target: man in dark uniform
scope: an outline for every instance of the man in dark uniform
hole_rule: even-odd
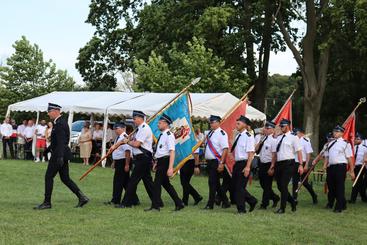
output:
[[[61,106],[55,104],[49,103],[48,106],[48,114],[54,125],[51,135],[51,143],[45,152],[45,154],[51,151],[51,157],[49,161],[47,170],[45,176],[45,195],[43,203],[33,208],[38,210],[49,209],[51,208],[51,199],[53,187],[53,180],[57,173],[59,173],[61,181],[78,197],[79,201],[76,207],[82,207],[89,202],[89,199],[85,196],[74,182],[70,179],[69,172],[69,162],[72,157],[71,151],[68,145],[70,137],[70,131],[69,127],[67,123],[61,116],[60,109],[61,111]]]

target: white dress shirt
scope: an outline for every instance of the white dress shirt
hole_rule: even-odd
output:
[[[287,133],[279,135],[276,140],[275,144],[272,145],[272,151],[273,153],[277,153],[277,161],[292,160],[296,159],[295,158],[295,154],[302,149],[299,142],[299,138],[298,137],[294,135],[289,131]],[[277,151],[277,147],[280,143],[281,141],[281,144],[278,153]]]
[[[222,155],[224,149],[228,149],[229,145],[228,141],[228,137],[225,131],[220,128],[217,129],[208,133],[208,137],[216,151],[221,155]],[[205,159],[210,160],[215,160],[216,158],[215,156],[209,148],[208,143],[206,143],[205,154]]]
[[[25,128],[23,132],[24,137],[27,138],[33,138],[35,128],[33,127],[35,126],[29,126],[25,127]]]
[[[354,149],[355,157],[355,165],[362,165],[364,162],[364,160],[367,155],[367,147],[366,145],[358,144],[360,145],[355,145]]]
[[[302,161],[305,162],[307,158],[307,154],[313,153],[312,145],[311,144],[310,139],[306,138],[304,136],[299,139],[302,150]],[[299,161],[298,158],[298,154],[295,154],[295,160],[298,164]]]
[[[47,126],[46,125],[42,126],[43,125],[37,125],[36,128],[37,139],[41,139],[45,138],[45,134]]]
[[[325,156],[326,158],[327,156],[329,165],[342,164],[347,164],[348,162],[348,158],[352,157],[352,149],[350,144],[342,138],[341,137],[339,138],[334,140],[329,143],[328,144],[328,148],[326,152],[325,151]]]
[[[27,127],[23,124],[21,125],[19,125],[17,129],[17,132],[18,136],[23,135],[25,127]]]
[[[276,137],[275,139],[273,134],[267,136],[265,136],[264,140],[265,140],[262,147],[260,153],[259,151],[260,161],[262,163],[268,163],[272,161],[272,147],[274,143],[275,145],[277,140]]]
[[[103,130],[94,130],[93,133],[93,140],[99,139],[97,140],[99,140],[103,138]]]
[[[235,161],[240,161],[247,160],[248,158],[248,153],[250,152],[254,152],[255,150],[255,141],[254,136],[250,134],[247,130],[242,131],[244,132],[239,133],[236,137],[234,143],[237,139],[237,143],[234,149],[234,155]]]
[[[125,155],[126,151],[129,151],[131,156],[132,148],[131,146],[127,144],[122,144],[124,145],[121,145],[113,151],[112,156],[113,160],[118,160],[125,159],[126,157]],[[122,135],[117,136],[115,143],[116,143],[123,140],[129,136],[125,133],[120,134]]]
[[[10,137],[12,135],[13,131],[12,125],[8,123],[3,123],[2,125],[1,123],[0,130],[2,137]]]
[[[144,122],[137,128],[137,132],[135,133],[134,140],[141,142],[141,147],[151,152],[153,152],[152,146],[153,142],[153,134],[151,129],[149,125],[145,122]],[[133,147],[133,155],[136,155],[144,153],[138,148]]]
[[[173,133],[170,132],[169,129],[167,129],[162,132],[158,142],[157,143],[157,147],[155,155],[155,159],[156,157],[157,159],[162,157],[169,156],[171,150],[174,151],[175,151],[175,138],[173,134]]]

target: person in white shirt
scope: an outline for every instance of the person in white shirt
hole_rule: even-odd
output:
[[[272,146],[272,162],[269,171],[270,176],[274,174],[276,179],[278,188],[281,194],[281,201],[280,208],[274,213],[281,214],[285,213],[285,210],[287,201],[291,203],[292,211],[295,212],[296,210],[296,203],[292,196],[288,190],[288,185],[292,177],[293,172],[295,167],[295,155],[297,155],[299,162],[302,162],[302,157],[301,148],[298,137],[290,133],[290,129],[291,121],[286,119],[282,119],[280,123],[282,134],[278,136],[276,142]],[[303,169],[302,165],[299,165],[298,170],[299,174],[303,174]]]
[[[17,131],[17,136],[18,154],[18,159],[22,158],[19,156],[23,155],[25,160],[24,148],[25,142],[24,134],[24,130],[26,127],[28,123],[28,121],[24,119],[22,124],[18,126]]]
[[[3,151],[3,155],[4,159],[7,159],[7,146],[8,146],[11,156],[12,159],[14,159],[14,152],[11,136],[13,133],[13,128],[11,124],[10,123],[10,118],[6,118],[3,123],[0,127],[1,136],[2,136]]]
[[[24,148],[26,157],[25,156],[26,160],[33,160],[32,147],[33,138],[34,134],[34,125],[33,120],[29,120],[28,123],[27,127],[24,128],[23,135],[25,140],[25,144]]]
[[[250,206],[249,212],[253,211],[257,203],[257,199],[250,194],[246,188],[250,175],[251,168],[251,164],[255,153],[255,141],[254,136],[247,131],[247,127],[251,124],[250,120],[246,117],[241,115],[237,120],[236,124],[236,128],[239,133],[237,135],[233,144],[231,148],[231,152],[234,156],[235,162],[232,173],[232,181],[234,189],[234,194],[238,213],[241,214],[246,213],[245,202],[248,202]]]
[[[119,146],[113,151],[112,156],[113,162],[110,168],[114,169],[113,186],[112,197],[111,201],[105,202],[105,205],[120,205],[121,203],[122,193],[124,189],[126,193],[126,191],[130,176],[130,165],[132,157],[132,147],[126,144],[124,144]],[[114,126],[115,131],[117,136],[114,143],[115,144],[122,141],[128,137],[126,133],[126,127],[125,123],[117,122]],[[136,202],[136,203],[140,200],[137,200]]]
[[[367,146],[362,144],[362,141],[363,137],[360,133],[356,133],[354,144],[354,152],[355,162],[354,173],[356,177],[359,173],[363,165],[367,163]],[[356,203],[357,197],[359,193],[363,202],[367,202],[366,192],[366,188],[365,184],[366,180],[366,168],[364,167],[355,185],[352,189],[351,196],[349,203],[353,204]]]
[[[172,123],[172,119],[167,115],[163,113],[159,119],[158,124],[158,128],[161,132],[156,145],[156,150],[154,156],[156,160],[155,164],[153,165],[153,169],[155,169],[154,187],[155,189],[156,200],[161,200],[161,187],[163,186],[174,202],[175,204],[175,210],[173,211],[178,211],[184,208],[184,205],[182,201],[178,196],[176,191],[170,182],[169,177],[173,176],[175,156],[175,138],[174,134],[170,130],[170,126]]]
[[[159,211],[160,203],[157,204],[154,199],[155,195],[154,193],[155,191],[151,174],[151,169],[153,158],[152,153],[153,135],[152,131],[150,127],[145,121],[145,114],[141,111],[137,111],[133,110],[133,117],[134,123],[137,127],[136,132],[131,141],[129,138],[125,139],[119,143],[113,145],[110,149],[110,151],[114,151],[119,145],[123,144],[127,144],[132,147],[132,151],[134,158],[134,167],[131,176],[124,198],[123,203],[118,207],[123,208],[127,208],[132,207],[134,199],[136,192],[137,186],[142,179],[147,192],[152,202],[152,208],[147,209],[147,211]]]
[[[327,150],[325,153],[324,169],[326,170],[327,174],[328,198],[328,203],[326,207],[332,209],[336,199],[336,203],[334,208],[334,212],[339,213],[346,209],[345,188],[345,183],[347,168],[347,164],[349,164],[349,169],[352,180],[354,180],[355,176],[354,171],[354,165],[352,160],[353,154],[351,144],[343,139],[343,135],[345,130],[343,127],[338,125],[333,129],[334,140],[329,143]]]
[[[300,140],[300,144],[302,149],[302,166],[305,168],[309,166],[311,155],[313,152],[312,146],[309,138],[306,138],[304,130],[300,128],[297,128],[293,130],[293,131],[297,136]],[[295,155],[296,168],[295,168],[292,179],[293,189],[293,197],[297,203],[298,194],[296,191],[298,188],[302,180],[303,180],[307,173],[308,172],[304,171],[303,175],[300,175],[297,170],[297,169],[300,164],[297,155]],[[302,185],[307,189],[311,196],[313,201],[313,204],[317,204],[318,202],[317,196],[311,184],[310,185],[307,178]]]
[[[42,162],[45,162],[45,158],[43,155],[44,150],[45,152],[46,146],[46,135],[45,135],[47,127],[46,122],[45,120],[41,120],[40,124],[36,126],[35,130],[36,140],[36,158],[35,162],[37,163],[41,161],[42,158]]]
[[[220,184],[220,178],[219,173],[224,172],[224,165],[226,157],[228,153],[229,144],[228,141],[228,136],[225,131],[220,128],[220,124],[221,118],[215,115],[211,115],[209,119],[211,129],[206,138],[205,157],[207,163],[208,173],[209,196],[207,204],[204,209],[209,210],[213,209],[214,205],[216,192],[218,192],[219,198],[221,199],[223,208],[229,208],[230,206],[228,199],[223,188]]]
[[[108,124],[108,127],[106,131],[106,143],[108,148],[115,143],[114,142],[114,141],[117,136],[114,130],[113,131],[113,126],[112,124]]]
[[[263,190],[262,201],[259,209],[267,209],[270,200],[274,201],[272,207],[275,208],[280,200],[279,196],[275,194],[272,188],[273,176],[268,175],[268,171],[271,165],[272,157],[272,153],[271,149],[273,144],[275,144],[276,140],[274,137],[274,130],[276,125],[274,123],[267,121],[263,130],[264,136],[261,138],[255,148],[256,152],[259,156],[260,160],[259,165],[259,172],[258,172],[260,184]]]

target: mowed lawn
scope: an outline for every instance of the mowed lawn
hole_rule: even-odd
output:
[[[206,177],[194,177],[192,182],[198,189],[205,199],[198,207],[190,206],[179,212],[172,212],[174,205],[165,191],[162,192],[165,206],[159,213],[147,213],[142,210],[150,205],[142,183],[138,186],[138,193],[142,203],[139,207],[128,209],[119,209],[104,206],[103,202],[110,199],[111,193],[111,179],[114,172],[110,169],[98,168],[83,181],[79,183],[78,178],[87,169],[79,164],[71,164],[71,176],[91,199],[90,203],[82,209],[72,208],[78,202],[74,195],[56,177],[53,199],[53,210],[33,211],[32,207],[43,200],[44,178],[46,164],[37,164],[27,161],[10,161],[0,160],[0,244],[365,244],[367,239],[367,204],[359,202],[353,206],[349,205],[347,211],[341,214],[336,214],[324,209],[326,196],[322,192],[322,183],[315,184],[319,197],[320,203],[316,206],[312,206],[309,194],[303,191],[300,195],[300,202],[297,213],[292,213],[288,206],[286,215],[275,215],[272,208],[265,211],[259,210],[240,216],[236,214],[235,206],[229,209],[222,209],[217,207],[212,211],[205,211],[201,209],[205,206],[208,190]],[[249,188],[250,192],[260,199],[260,188],[259,183],[255,181]],[[174,177],[173,182],[181,196],[182,191],[178,177]],[[348,181],[347,193],[350,194],[350,181]]]

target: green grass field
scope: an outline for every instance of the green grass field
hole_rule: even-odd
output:
[[[142,203],[139,207],[123,210],[104,206],[103,201],[109,200],[111,195],[111,179],[114,172],[110,169],[98,168],[93,172],[82,182],[77,181],[79,176],[87,169],[79,164],[71,164],[71,176],[91,199],[90,203],[82,209],[73,208],[77,201],[74,195],[56,178],[53,196],[53,210],[33,211],[32,207],[43,200],[44,173],[46,165],[23,161],[10,161],[0,160],[0,244],[364,244],[367,239],[367,204],[359,202],[353,206],[349,205],[347,211],[341,214],[336,214],[324,209],[326,196],[322,192],[322,183],[315,184],[319,197],[319,203],[316,207],[311,204],[310,196],[306,192],[302,192],[299,198],[300,202],[297,213],[291,213],[289,206],[285,215],[275,215],[272,208],[266,211],[256,210],[252,213],[240,216],[236,214],[235,206],[229,209],[216,208],[212,211],[202,211],[206,201],[202,202],[198,207],[190,206],[177,213],[171,211],[175,206],[163,190],[163,198],[165,206],[160,213],[146,213],[142,210],[150,205],[142,183],[139,186],[138,193]],[[206,199],[208,190],[206,177],[193,177],[193,183]],[[258,182],[254,182],[248,190],[260,199],[260,188]],[[179,182],[179,178],[175,177],[173,182],[179,193],[182,191]],[[347,195],[350,193],[350,181],[348,181]]]

